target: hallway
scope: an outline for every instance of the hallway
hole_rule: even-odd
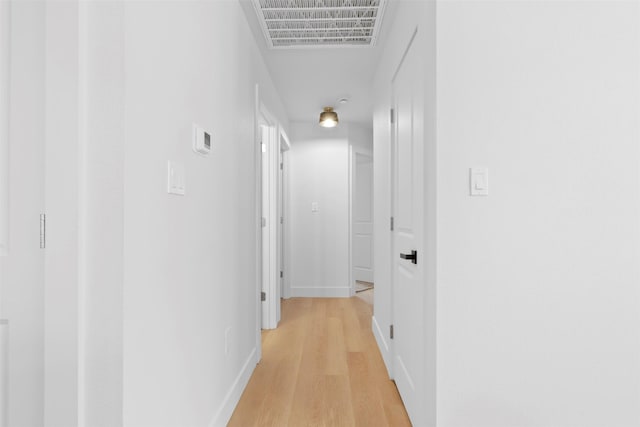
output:
[[[348,299],[328,298],[294,298],[283,301],[281,323],[278,329],[263,331],[263,355],[228,425],[232,427],[267,426],[389,426],[398,427],[411,425],[394,384],[388,378],[384,364],[371,331],[371,307],[359,298],[353,297]]]
[[[83,1],[0,0],[0,427],[46,427],[401,426],[438,427],[640,427],[640,1],[340,0]],[[357,280],[375,283],[373,308],[353,286]]]

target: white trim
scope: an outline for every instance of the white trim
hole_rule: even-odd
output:
[[[284,275],[283,298],[287,299],[291,297],[291,274],[292,270],[291,265],[291,248],[293,243],[292,236],[290,198],[290,164],[289,155],[291,145],[287,137],[285,141],[288,145],[287,151],[282,153],[283,172],[282,176],[283,184],[284,211],[282,212],[284,219],[283,229],[284,241],[284,256],[283,269]]]
[[[256,357],[257,355],[256,348],[253,348],[224,399],[222,404],[209,424],[209,427],[223,427],[227,425],[238,403],[243,392],[247,385],[256,365],[257,361]]]
[[[289,139],[282,125],[278,125],[278,152],[276,169],[277,173],[276,198],[277,202],[277,213],[276,217],[277,227],[277,289],[276,311],[277,315],[277,322],[279,323],[281,319],[281,306],[280,299],[289,294],[286,279],[288,278],[286,261],[288,245],[287,238],[287,230],[285,222],[288,223],[289,216],[288,211],[289,202],[286,171],[284,167],[287,154],[291,147]],[[280,271],[284,276],[280,276]]]
[[[277,328],[278,322],[278,307],[280,300],[278,291],[280,284],[279,272],[280,270],[278,241],[279,219],[278,193],[279,175],[280,143],[279,123],[269,114],[270,127],[269,128],[269,140],[267,144],[268,203],[268,212],[263,212],[263,216],[267,219],[268,247],[268,268],[266,305],[268,305],[268,323],[262,327],[268,329],[273,329]],[[263,107],[264,111],[268,114],[268,110]]]
[[[352,296],[352,287],[291,287],[291,297],[301,297],[312,298],[316,297],[323,298],[347,298]]]
[[[354,181],[353,179],[355,171],[355,149],[349,140],[348,142],[348,201],[348,277],[350,289],[350,296],[355,296],[355,278],[353,272],[354,267],[353,258],[353,222],[354,218],[353,211]]]
[[[372,331],[386,367],[389,378],[392,379],[394,378],[393,374],[393,370],[391,342],[387,342],[384,334],[375,316],[372,316]]]
[[[262,303],[260,297],[262,289],[262,228],[261,224],[262,206],[261,200],[262,188],[262,172],[261,168],[262,162],[262,154],[260,144],[260,127],[259,123],[260,117],[260,106],[259,85],[256,83],[254,97],[255,97],[254,114],[254,168],[256,176],[255,180],[254,197],[255,224],[256,242],[254,263],[256,270],[256,291],[254,297],[255,298],[256,332],[255,340],[256,358],[257,362],[261,359],[262,349],[261,341],[262,309]]]

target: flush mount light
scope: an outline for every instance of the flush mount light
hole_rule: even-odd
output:
[[[320,114],[319,125],[323,127],[331,128],[337,126],[339,122],[337,112],[333,111],[333,107],[325,107],[323,112]]]

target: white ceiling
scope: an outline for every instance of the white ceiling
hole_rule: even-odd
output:
[[[244,12],[287,111],[290,121],[316,123],[324,106],[334,106],[342,123],[352,122],[368,125],[372,125],[372,84],[385,31],[384,27],[392,18],[394,2],[388,2],[378,42],[375,47],[321,48],[269,49],[251,0],[241,0]],[[350,98],[348,104],[339,104],[337,100],[344,97]]]

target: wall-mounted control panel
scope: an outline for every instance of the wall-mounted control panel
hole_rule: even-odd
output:
[[[211,150],[211,145],[212,143],[211,138],[211,134],[195,124],[193,126],[193,150],[197,153],[204,155],[208,155]]]

